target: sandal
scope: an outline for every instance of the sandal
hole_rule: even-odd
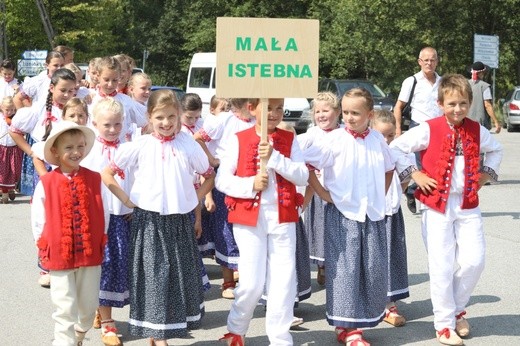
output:
[[[405,325],[406,321],[404,317],[398,313],[397,307],[394,305],[384,310],[385,314],[384,321],[396,327],[399,327]]]
[[[456,315],[456,326],[455,330],[457,334],[461,337],[465,337],[469,335],[470,333],[470,326],[467,320],[463,317],[466,313],[466,311],[462,311],[462,312]]]
[[[228,282],[224,282],[222,285],[222,297],[226,299],[234,299],[234,289],[236,286],[236,282],[234,281],[230,281]]]
[[[111,320],[105,320],[101,321],[101,329],[102,341],[105,346],[122,346],[122,344],[117,334],[117,327],[116,329],[114,320],[110,319]]]
[[[11,201],[13,201],[15,199],[16,195],[15,190],[11,190],[8,192],[8,196]]]
[[[83,341],[85,337],[86,333],[87,332],[75,330],[76,342],[76,346],[81,346],[83,345]]]
[[[370,343],[363,339],[363,330],[355,329],[349,332],[348,333],[346,328],[336,327],[335,332],[336,332],[337,340],[338,342],[346,345],[347,346],[370,346]]]
[[[98,309],[97,308],[96,313],[93,323],[93,328],[96,329],[100,329],[101,327],[101,316]]]
[[[219,339],[219,341],[223,341],[227,342],[227,345],[230,346],[243,346],[245,345],[244,341],[244,337],[240,335],[232,333],[226,333],[224,336]]]
[[[463,341],[457,334],[454,330],[447,328],[445,328],[440,331],[437,331],[437,340],[441,343],[447,345],[452,345],[454,346],[463,345]]]
[[[294,316],[290,328],[291,329],[296,327],[299,326],[304,323],[304,322],[303,318],[301,318]]]

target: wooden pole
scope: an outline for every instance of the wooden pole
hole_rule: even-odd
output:
[[[268,140],[268,99],[266,98],[261,98],[260,101],[262,107],[261,122],[261,142],[267,142]],[[262,173],[266,173],[267,159],[263,158],[260,163],[260,172]]]

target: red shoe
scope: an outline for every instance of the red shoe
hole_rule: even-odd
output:
[[[336,327],[335,332],[336,332],[337,340],[338,342],[346,345],[347,346],[370,346],[370,343],[363,339],[363,331],[361,330],[355,329],[349,332],[347,332],[346,328]]]
[[[232,333],[228,333],[219,339],[219,341],[223,341],[227,342],[227,345],[230,346],[243,346],[245,345],[244,340],[244,336]]]

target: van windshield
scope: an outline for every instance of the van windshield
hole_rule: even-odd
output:
[[[211,74],[212,70],[210,67],[206,68],[198,67],[193,67],[190,74],[189,79],[189,87],[194,88],[210,88],[211,78]]]

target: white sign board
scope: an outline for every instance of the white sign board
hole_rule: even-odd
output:
[[[42,71],[46,69],[45,62],[45,60],[18,60],[17,69],[18,67],[18,75],[27,76],[34,76],[38,74]]]
[[[498,68],[499,62],[499,36],[483,35],[474,34],[474,61],[480,61],[486,65],[492,68]]]
[[[48,52],[45,50],[27,50],[29,51],[25,51],[22,55],[22,59],[27,60],[32,59],[41,60],[45,60],[47,56]]]
[[[319,21],[311,19],[248,18],[218,17],[217,22],[217,35],[216,39],[217,57],[217,81],[216,92],[219,97],[260,98],[314,97],[317,92],[319,49]]]

